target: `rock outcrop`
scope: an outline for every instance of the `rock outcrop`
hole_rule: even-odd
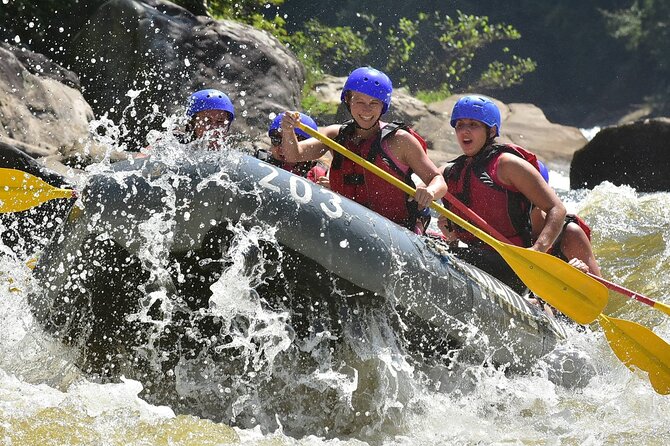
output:
[[[670,163],[670,118],[656,118],[605,128],[598,132],[590,142],[574,154],[570,170],[570,188],[593,188],[604,181],[608,181],[616,185],[628,185],[641,192],[670,191],[670,177],[665,170]]]
[[[34,157],[59,156],[59,154],[82,150],[88,138],[88,123],[93,117],[93,112],[79,90],[78,78],[75,74],[57,65],[42,55],[36,54],[24,49],[0,43],[0,142],[13,146]]]
[[[499,142],[509,142],[517,144],[538,154],[541,159],[553,167],[567,167],[574,152],[586,144],[587,140],[578,129],[549,122],[542,111],[532,104],[505,104],[497,100],[493,99],[501,110],[502,126]],[[386,121],[397,120],[411,124],[428,142],[429,156],[438,165],[460,155],[461,151],[457,143],[454,131],[450,124],[450,115],[455,103],[462,95],[455,95],[437,103],[427,104],[411,96],[403,89],[396,89],[393,94],[392,104],[384,118]],[[339,104],[341,91],[346,78],[329,76],[315,86],[315,95],[322,102]],[[343,121],[350,118],[345,108],[340,106],[335,116],[320,117],[319,122],[327,124]]]
[[[166,115],[182,114],[190,94],[202,88],[218,88],[230,96],[236,108],[234,130],[243,132],[253,139],[266,132],[271,113],[298,107],[305,74],[303,67],[289,50],[270,34],[240,23],[195,15],[183,8],[163,0],[111,0],[97,9],[87,25],[74,37],[72,67],[80,76],[87,97],[98,115],[107,114],[114,122],[121,123],[129,130],[130,141],[138,145],[144,144],[144,136],[150,128],[159,128]]]
[[[287,109],[299,109],[305,73],[302,65],[284,45],[267,33],[236,22],[215,20],[205,16],[197,16],[185,9],[163,0],[110,0],[97,7],[88,21],[80,20],[76,24],[81,27],[64,53],[69,57],[70,72],[53,63],[46,57],[4,45],[0,50],[2,61],[0,87],[7,99],[0,104],[0,138],[34,156],[80,154],[79,158],[97,158],[102,149],[88,140],[88,125],[94,113],[100,118],[107,118],[118,126],[119,142],[131,151],[145,145],[147,131],[160,128],[168,115],[182,116],[189,94],[201,88],[218,88],[229,94],[237,110],[233,130],[242,134],[241,143],[259,147],[267,144],[266,129],[274,114]],[[500,142],[513,142],[535,152],[546,162],[566,168],[574,152],[587,142],[578,129],[550,123],[538,107],[528,104],[505,104],[497,102],[504,116]],[[430,156],[438,165],[461,154],[449,122],[451,110],[459,95],[437,103],[426,104],[401,89],[396,89],[390,111],[384,119],[408,122],[428,141]],[[346,78],[327,77],[314,87],[320,101],[340,105],[336,114],[316,117],[320,125],[342,122],[350,117],[340,102],[341,88]]]

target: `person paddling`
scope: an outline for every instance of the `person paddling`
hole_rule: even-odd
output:
[[[564,220],[561,232],[553,244],[548,253],[560,258],[586,273],[591,273],[601,277],[600,267],[593,252],[590,240],[590,229],[584,220],[576,214],[567,214]],[[537,208],[534,208],[531,213],[531,219],[534,237],[537,235],[543,226],[545,217],[544,212]],[[545,182],[549,184],[549,172],[545,165],[539,160],[540,171]]]
[[[411,199],[405,193],[334,151],[329,177],[332,190],[373,210],[398,224],[418,233],[425,232],[425,223],[419,212],[434,200],[442,197],[446,191],[446,185],[437,168],[428,157],[421,143],[404,124],[382,122],[381,118],[389,109],[392,93],[392,82],[385,73],[370,67],[361,67],[351,72],[344,85],[340,101],[345,104],[353,119],[347,122],[326,127],[322,131],[323,135],[336,141],[351,151],[365,158],[390,174],[414,186],[410,174],[415,173],[424,183],[416,187],[416,195]],[[318,159],[329,150],[328,146],[316,139],[298,141],[293,130],[299,119],[299,114],[289,111],[284,114],[281,124],[283,134],[282,149],[288,162],[298,162]]]
[[[450,124],[455,129],[457,140],[464,154],[441,168],[450,193],[481,217],[515,245],[543,252],[550,249],[561,230],[566,213],[565,207],[557,195],[544,181],[539,171],[535,156],[517,145],[496,143],[495,139],[499,134],[501,126],[500,110],[489,98],[477,95],[467,95],[458,100],[453,109]],[[470,233],[453,224],[444,217],[440,217],[438,225],[447,239],[452,241],[452,248],[457,256],[489,273],[507,284],[521,294],[527,288],[497,252],[481,242]],[[532,232],[530,214],[533,205],[546,213],[546,217],[534,240]],[[453,209],[454,213],[468,220],[458,209]],[[450,207],[447,201],[444,206]]]
[[[188,120],[183,131],[179,130],[174,131],[173,135],[179,143],[186,144],[201,140],[207,140],[207,149],[218,150],[224,136],[228,134],[231,125],[235,118],[234,105],[228,96],[220,90],[210,88],[197,91],[189,96],[185,114]],[[140,151],[133,154],[133,158],[147,158],[153,151],[155,147],[151,144]]]
[[[295,174],[306,178],[325,187],[329,187],[329,181],[327,175],[328,166],[318,161],[312,161],[293,163],[287,162],[281,146],[283,138],[283,134],[281,128],[282,114],[278,114],[270,125],[268,130],[268,134],[271,144],[270,151],[261,149],[256,152],[255,157]],[[313,129],[318,131],[318,127],[314,119],[304,113],[300,113],[300,121]],[[312,137],[299,128],[293,128],[298,141],[303,141]]]

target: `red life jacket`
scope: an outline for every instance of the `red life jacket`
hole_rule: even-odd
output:
[[[402,191],[381,178],[338,153],[334,152],[329,174],[330,186],[332,190],[363,205],[398,224],[418,233],[422,233],[427,225],[423,221],[417,226],[419,213],[416,201],[408,201],[409,196]],[[415,137],[421,144],[423,149],[427,150],[425,140],[404,124],[395,122],[386,124],[377,135],[366,140],[357,146],[352,143],[350,139],[355,130],[355,121],[348,121],[342,125],[335,140],[339,143],[391,175],[411,186],[415,187],[411,177],[411,168],[405,174],[394,162],[382,148],[382,142],[394,134],[400,129],[407,131]]]
[[[450,193],[481,217],[514,244],[520,246],[527,247],[532,246],[530,214],[532,204],[522,193],[513,190],[493,179],[493,167],[502,153],[510,153],[528,160],[539,172],[539,165],[534,154],[514,144],[495,144],[486,147],[473,157],[461,156],[453,161],[451,168],[445,170],[444,176]],[[467,243],[479,242],[477,238],[464,229],[454,225],[450,227],[457,232],[458,238]],[[469,219],[456,209],[451,209],[455,213],[466,220]],[[450,207],[449,203],[443,199],[444,206]]]
[[[327,167],[323,166],[318,163],[308,171],[306,175],[306,178],[311,181],[317,184],[319,177],[325,176],[328,174]]]
[[[291,163],[285,162],[280,162],[277,166],[296,175],[309,179],[309,175],[312,170],[316,167],[316,161],[308,161],[306,162]]]

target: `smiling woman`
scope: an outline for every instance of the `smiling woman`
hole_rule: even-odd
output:
[[[513,244],[536,251],[547,252],[560,232],[566,212],[565,207],[554,191],[546,183],[540,174],[537,157],[520,147],[510,144],[497,144],[494,139],[500,134],[501,122],[500,111],[493,101],[483,96],[467,95],[458,100],[453,108],[450,124],[456,131],[457,141],[463,153],[451,166],[442,170],[450,193],[489,223]],[[452,226],[447,219],[441,217],[439,225],[446,237],[455,242],[464,242],[469,246],[465,249],[453,247],[465,259],[500,279],[518,292],[523,293],[525,286],[499,255],[487,246],[482,246],[472,234],[460,228]],[[531,233],[530,213],[533,207],[543,210],[549,216],[536,236]]]
[[[390,174],[414,187],[412,176],[413,172],[424,182],[416,188],[416,193],[412,199],[406,194],[342,156],[334,151],[330,171],[330,186],[332,190],[373,210],[392,221],[417,233],[423,233],[429,221],[423,210],[434,200],[441,198],[446,190],[446,185],[437,168],[428,157],[422,143],[406,125],[401,123],[386,123],[380,120],[390,107],[393,88],[389,76],[371,67],[362,67],[353,71],[345,81],[340,101],[345,104],[353,119],[343,124],[332,125],[323,129],[324,135],[335,140],[353,152],[367,159]],[[283,138],[282,145],[287,161],[294,162],[317,159],[329,150],[329,146],[316,139],[299,142],[292,131],[301,119],[295,112],[286,112],[282,120]]]

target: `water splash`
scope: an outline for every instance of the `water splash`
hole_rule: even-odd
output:
[[[116,355],[103,360],[117,365],[91,382],[91,374],[78,370],[80,346],[55,343],[34,320],[25,295],[35,287],[22,259],[5,248],[0,273],[12,279],[13,292],[3,283],[0,340],[0,411],[7,422],[2,428],[3,437],[18,442],[35,437],[38,428],[55,439],[103,444],[141,444],[170,437],[174,444],[187,444],[186,431],[201,444],[222,439],[249,444],[277,441],[286,444],[407,444],[539,442],[556,441],[563,443],[592,442],[667,441],[670,437],[663,421],[670,413],[668,400],[654,393],[643,375],[631,373],[613,355],[599,332],[573,333],[568,343],[596,360],[597,376],[579,391],[554,385],[541,365],[530,375],[511,375],[485,361],[473,363],[446,349],[447,362],[432,361],[407,349],[406,329],[413,322],[393,304],[354,289],[277,244],[273,228],[256,222],[251,214],[239,223],[222,226],[227,248],[218,258],[194,259],[194,265],[216,272],[203,289],[208,293],[207,305],[196,305],[180,289],[193,273],[176,265],[167,253],[174,240],[171,229],[175,218],[188,218],[173,192],[188,180],[177,174],[153,177],[152,183],[163,191],[165,208],[134,229],[139,235],[138,266],[147,273],[137,309],[130,314],[127,322],[143,324],[142,345],[125,353],[127,364]],[[605,273],[630,287],[653,295],[667,289],[668,194],[638,194],[630,189],[603,184],[592,191],[570,191],[567,196],[594,229],[594,246]],[[152,156],[171,166],[187,157],[195,162],[235,162],[236,153],[212,153],[204,148],[186,151],[171,140],[172,130],[156,137]],[[618,315],[648,324],[660,336],[670,337],[667,321],[633,302],[616,309]],[[89,172],[123,180],[122,174],[110,170],[111,161],[93,165]],[[231,187],[224,170],[209,180]],[[216,319],[214,332],[203,328]],[[399,262],[394,271],[401,275],[404,267]]]

